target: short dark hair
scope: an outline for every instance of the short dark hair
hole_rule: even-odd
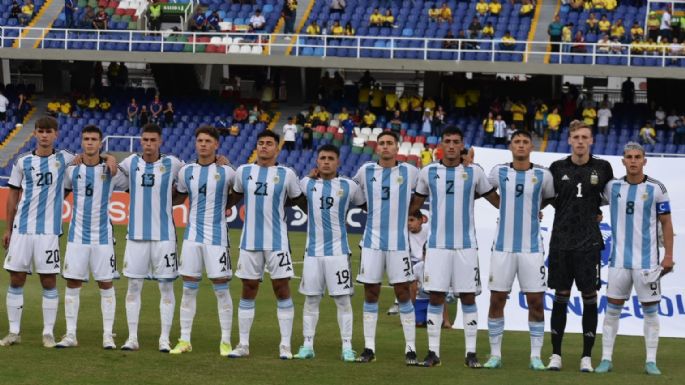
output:
[[[202,125],[197,128],[195,132],[195,135],[196,139],[200,134],[206,134],[212,137],[216,140],[219,141],[219,135],[218,131],[215,127],[207,125]]]
[[[420,209],[414,211],[408,214],[410,215],[408,216],[413,217],[419,219],[423,219],[423,214]]]
[[[464,136],[463,133],[458,127],[452,125],[447,127],[443,130],[441,137],[443,140],[445,136],[452,135],[458,135],[463,141]]]
[[[54,117],[45,115],[37,119],[37,120],[35,124],[35,129],[49,129],[58,130],[58,121]]]
[[[324,151],[328,152],[332,152],[335,153],[338,158],[340,157],[340,151],[338,147],[332,144],[324,144],[319,147],[317,151],[317,155]]]
[[[147,123],[142,127],[141,134],[146,133],[155,133],[159,135],[161,138],[162,134],[162,131],[160,126],[154,123]]]
[[[277,144],[280,143],[280,135],[270,130],[266,129],[262,131],[257,135],[257,140],[258,140],[265,137],[269,137],[274,139]]]
[[[102,139],[103,135],[101,130],[98,126],[94,125],[86,125],[82,130],[82,134],[87,133],[96,133],[98,134],[100,139]]]
[[[395,132],[391,131],[383,131],[378,135],[376,140],[378,141],[379,140],[384,136],[389,136],[393,137],[393,138],[398,145],[399,143],[399,137]]]
[[[523,136],[527,138],[528,138],[532,143],[533,139],[531,135],[528,131],[522,130],[517,130],[512,133],[511,137],[512,141],[516,136]]]

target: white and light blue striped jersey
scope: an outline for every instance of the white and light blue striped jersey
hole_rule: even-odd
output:
[[[77,166],[73,165],[68,167],[65,176],[64,189],[72,191],[73,203],[72,216],[69,230],[68,241],[73,243],[103,245],[109,244],[113,240],[112,228],[108,209],[111,196],[114,189],[124,191],[128,189],[128,180],[124,172],[120,171],[113,177],[104,161],[95,166],[89,166],[82,164]]]
[[[346,220],[348,208],[363,204],[364,200],[359,187],[353,180],[343,177],[337,177],[331,180],[313,179],[306,177],[300,181],[301,190],[306,194],[308,204],[307,233],[305,256],[314,257],[350,255],[346,226]]]
[[[424,252],[430,229],[429,223],[424,223],[421,227],[420,231],[416,233],[409,232],[410,256],[412,264],[418,263],[424,259]]]
[[[205,244],[228,247],[228,241],[226,223],[226,213],[229,189],[233,183],[235,172],[231,166],[221,166],[214,163],[204,166],[197,163],[190,163],[181,168],[176,188],[181,193],[188,194],[190,202],[190,211],[183,239]]]
[[[424,167],[419,175],[416,193],[429,199],[430,223],[430,230],[427,243],[427,248],[450,249],[462,249],[477,248],[477,243],[474,222],[474,203],[476,194],[485,195],[494,189],[488,181],[482,168],[476,164],[465,166],[447,167],[440,162],[436,162]]]
[[[65,150],[59,150],[46,157],[38,156],[32,151],[19,156],[13,166],[8,184],[10,188],[21,189],[22,193],[14,220],[13,227],[20,234],[48,234],[62,235],[62,212],[64,196],[64,178],[67,166],[74,158],[73,154]]]
[[[158,160],[152,163],[146,163],[142,156],[138,154],[132,154],[121,162],[120,166],[128,176],[130,201],[129,208],[129,218],[127,239],[143,241],[152,240],[163,241],[176,239],[175,227],[172,212],[172,198],[173,186],[178,177],[178,172],[184,163],[174,156],[162,154]]]
[[[610,203],[612,239],[612,247],[610,261],[610,267],[620,267],[628,269],[650,269],[658,265],[659,259],[657,244],[658,240],[657,216],[671,213],[670,204],[668,194],[664,185],[656,180],[645,176],[643,182],[638,184],[630,184],[625,178],[613,180],[607,183],[604,193]]]
[[[551,172],[546,168],[531,163],[531,167],[527,170],[516,171],[510,162],[494,166],[490,173],[489,178],[491,185],[499,189],[500,201],[498,225],[494,242],[493,250],[502,252],[523,253],[539,253],[544,251],[541,235],[539,214],[543,200],[555,197],[553,178]]]
[[[367,205],[367,219],[362,241],[362,247],[367,248],[386,251],[409,251],[408,228],[408,212],[413,190],[416,188],[417,168],[407,163],[399,163],[390,168],[385,168],[374,162],[368,162],[361,166],[354,178],[360,186]]]
[[[281,250],[289,250],[289,243],[287,235],[287,225],[285,219],[285,210],[284,206],[287,198],[293,199],[299,197],[302,193],[296,173],[288,167],[277,165],[269,167],[262,167],[256,164],[244,164],[237,169],[233,188],[235,192],[243,194],[245,210],[245,215],[241,238],[241,249],[250,251]]]

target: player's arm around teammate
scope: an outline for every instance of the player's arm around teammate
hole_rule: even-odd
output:
[[[459,295],[464,313],[465,353],[465,365],[472,368],[481,367],[476,355],[477,319],[478,319],[475,298],[480,292],[480,278],[475,231],[473,219],[474,199],[476,195],[482,196],[496,208],[499,204],[499,196],[494,188],[489,183],[482,168],[478,164],[462,165],[463,133],[455,127],[448,127],[443,132],[440,145],[444,154],[442,161],[423,168],[419,175],[417,187],[410,206],[410,213],[419,210],[427,198],[430,197],[430,219],[431,227],[424,264],[424,290],[430,292],[427,325],[429,351],[424,362],[424,366],[436,366],[440,364],[440,338],[444,305],[447,292],[451,289]]]
[[[546,288],[546,273],[539,218],[539,213],[554,195],[554,187],[551,173],[546,169],[532,163],[530,157],[533,147],[532,137],[525,131],[517,131],[512,134],[510,146],[513,161],[495,166],[490,173],[489,182],[500,191],[499,219],[492,250],[489,277],[490,303],[488,318],[488,326],[491,351],[489,360],[484,364],[485,368],[495,369],[502,367],[501,348],[505,322],[504,308],[515,278],[518,277],[520,290],[525,293],[529,311],[528,318],[531,345],[530,362],[529,367],[534,370],[547,370],[540,357],[544,338],[544,314],[543,301]]]
[[[658,306],[661,299],[660,286],[661,277],[673,270],[673,229],[669,198],[665,186],[658,181],[645,175],[644,170],[647,161],[643,147],[636,143],[629,143],[624,147],[623,162],[626,169],[626,177],[609,182],[605,189],[605,195],[610,203],[613,245],[610,260],[607,287],[608,304],[603,326],[602,343],[603,347],[602,360],[595,370],[598,374],[613,370],[612,355],[624,303],[630,297],[633,287],[641,304],[644,317],[644,333],[646,353],[645,372],[652,375],[662,374],[656,364],[659,330]],[[658,240],[658,223],[661,224],[665,252],[663,260],[659,261]]]

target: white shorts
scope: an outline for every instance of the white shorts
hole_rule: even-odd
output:
[[[9,271],[30,273],[34,271],[39,274],[60,274],[60,268],[59,236],[51,234],[21,234],[15,231],[11,235],[9,247],[4,263],[4,268]]]
[[[210,245],[186,240],[183,242],[178,271],[180,275],[197,278],[201,278],[205,268],[208,279],[227,278],[232,278],[232,271],[229,248],[222,246]]]
[[[62,274],[64,278],[83,281],[88,281],[90,271],[93,277],[96,281],[112,281],[116,265],[113,244],[103,245],[98,244],[94,245],[83,244],[68,242],[65,254],[64,269]]]
[[[326,288],[330,296],[352,295],[354,290],[351,274],[351,269],[349,256],[345,255],[339,256],[313,257],[305,257],[301,282],[300,281],[299,293],[306,295],[323,295]]]
[[[427,250],[424,262],[423,287],[424,291],[429,292],[433,291],[447,293],[451,288],[454,293],[472,293],[479,295],[481,291],[481,284],[477,249],[459,249],[455,250],[443,249],[433,249],[431,248]]]
[[[628,269],[617,267],[609,267],[608,271],[607,290],[606,296],[613,299],[621,299],[625,300],[629,299],[634,286],[638,299],[641,303],[658,302],[661,300],[661,292],[660,281],[646,283],[643,279],[642,274],[642,270],[636,269]]]
[[[240,249],[238,264],[236,272],[236,276],[242,279],[255,280],[262,280],[265,271],[269,273],[272,279],[277,279],[290,278],[294,276],[294,272],[290,252],[288,251],[273,251],[269,250],[261,251],[252,251]]]
[[[493,251],[490,260],[490,268],[488,286],[491,291],[510,292],[514,281],[514,277],[518,276],[519,285],[523,293],[532,293],[545,292],[547,288],[547,277],[543,253],[518,253]]]
[[[367,248],[362,248],[360,268],[357,278],[358,282],[370,284],[378,284],[382,283],[384,270],[388,276],[388,280],[391,285],[399,283],[410,282],[415,280],[411,261],[409,251],[385,251]]]
[[[125,277],[141,279],[147,278],[158,279],[175,279],[178,275],[176,245],[176,241],[147,241],[127,240],[125,249],[123,273]]]

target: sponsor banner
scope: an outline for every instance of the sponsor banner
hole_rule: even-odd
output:
[[[675,170],[685,169],[685,158],[649,158],[645,173],[661,182],[668,188],[675,235],[675,257],[677,264],[675,271],[662,279],[662,298],[659,311],[661,318],[661,335],[668,337],[685,337],[685,285],[685,271],[679,256],[685,248],[685,238],[681,234],[685,234],[685,184]],[[475,214],[483,291],[477,301],[479,309],[479,327],[486,330],[489,299],[487,280],[489,274],[490,250],[495,234],[498,212],[484,198],[476,201]],[[507,330],[528,330],[527,308],[524,296],[515,282],[505,310]],[[642,311],[636,297],[632,297],[625,305],[618,333],[629,335],[642,335]],[[487,173],[497,164],[511,159],[510,151],[476,148],[476,160]],[[574,288],[569,306],[567,332],[582,332],[582,297]],[[127,224],[129,199],[127,193],[115,192],[109,209],[114,224]],[[611,237],[609,206],[603,208],[603,220],[600,226],[607,246],[602,254],[602,278],[606,280]],[[296,208],[285,210],[290,231],[305,231],[306,215]],[[351,209],[347,216],[348,230],[353,233],[361,233],[365,225],[365,214],[359,209]],[[533,162],[546,166],[566,155],[556,153],[532,153]],[[547,247],[554,215],[553,208],[549,207],[543,211],[542,227]],[[244,206],[231,210],[228,219],[230,228],[241,228],[244,215]],[[185,227],[188,216],[187,204],[175,206],[173,212],[175,222],[177,226]],[[619,156],[601,156],[612,164],[615,176],[620,177],[626,174]],[[606,308],[605,285],[600,291],[599,309],[600,317],[598,331],[600,333],[604,313]],[[549,291],[545,295],[546,327],[548,331],[553,297],[553,293]],[[63,220],[69,222],[72,205],[70,196],[64,203]],[[0,188],[0,208],[6,206],[8,188]],[[0,220],[5,220],[5,210],[0,209]],[[457,325],[461,325],[461,312],[458,311]]]

